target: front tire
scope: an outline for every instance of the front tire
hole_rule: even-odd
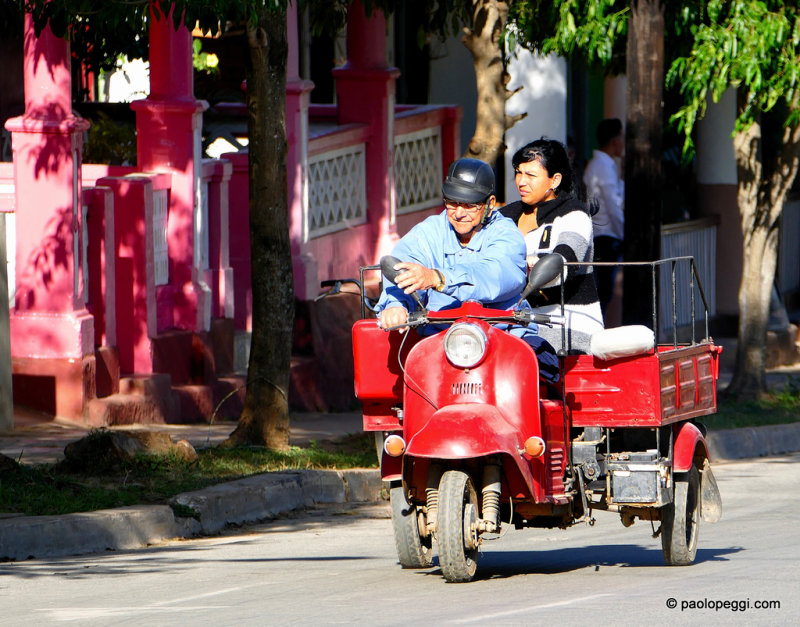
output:
[[[402,568],[413,569],[430,568],[433,560],[432,536],[423,537],[420,533],[419,509],[414,505],[410,505],[407,501],[402,486],[391,488],[390,495],[393,529],[398,558]]]
[[[679,479],[675,479],[674,496],[673,503],[664,507],[662,511],[662,524],[661,528],[662,550],[666,564],[678,566],[691,565],[695,560],[697,548],[700,520],[700,478],[698,469],[693,463],[690,470]]]
[[[473,483],[469,476],[461,471],[451,470],[444,473],[439,486],[439,503],[437,531],[437,538],[440,565],[445,579],[451,583],[470,582],[476,573],[479,541],[477,524],[479,519],[478,501]]]

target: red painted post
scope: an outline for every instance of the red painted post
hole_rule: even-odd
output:
[[[205,331],[210,327],[211,292],[204,280],[207,260],[202,258],[203,245],[200,239],[207,237],[207,224],[202,223],[199,198],[201,163],[200,137],[203,113],[208,104],[193,97],[191,32],[184,26],[174,30],[171,16],[160,15],[151,4],[150,42],[150,96],[146,99],[133,102],[130,107],[136,112],[138,170],[146,172],[167,172],[171,174],[167,236],[169,252],[169,284],[159,291],[157,333],[174,329]]]
[[[286,111],[286,124],[288,151],[287,158],[287,176],[290,244],[292,253],[295,297],[301,301],[315,298],[319,291],[319,282],[316,271],[316,264],[304,250],[306,239],[304,224],[308,182],[308,112],[311,92],[314,86],[313,82],[301,79],[299,75],[299,59],[297,29],[297,5],[293,3],[287,7],[287,27],[289,46],[287,65]]]
[[[166,286],[159,287],[158,256],[157,205],[156,194],[160,192],[163,196],[169,187],[169,176],[143,173],[119,177],[109,177],[98,179],[97,186],[108,188],[112,191],[114,199],[114,229],[116,342],[119,353],[119,364],[122,374],[149,374],[153,372],[153,339],[158,335],[157,328],[167,326],[168,321],[157,319],[166,309],[158,303]]]
[[[72,114],[71,97],[70,51],[68,42],[54,36],[48,26],[36,37],[31,16],[25,15],[24,55],[25,114],[7,121],[6,128],[12,133],[16,218],[16,299],[10,318],[11,351],[15,378],[15,397],[18,402],[28,403],[61,416],[78,419],[93,394],[94,346],[94,320],[85,307],[86,293],[81,261],[82,216],[80,199],[82,135],[89,127],[89,122]],[[46,406],[35,404],[42,398]]]
[[[230,262],[229,233],[229,184],[233,170],[232,164],[225,160],[205,160],[203,164],[203,180],[207,183],[208,195],[209,254],[209,276],[208,283],[212,291],[212,303],[211,314],[212,318],[234,318],[234,277]]]
[[[93,187],[83,189],[83,203],[87,209],[87,230],[88,240],[87,245],[88,289],[87,308],[95,318],[95,347],[116,346],[115,285],[114,226],[114,200],[112,190],[104,187]]]
[[[233,171],[229,186],[229,220],[230,230],[229,239],[230,255],[229,259],[235,279],[234,284],[234,322],[236,331],[252,331],[252,297],[250,255],[249,202],[248,152],[244,151],[236,153],[226,153],[221,156],[232,163]]]
[[[332,71],[335,78],[338,106],[338,120],[340,124],[365,123],[370,126],[371,134],[366,150],[367,210],[371,233],[371,240],[374,244],[373,259],[389,251],[397,239],[394,209],[394,166],[393,162],[394,144],[395,82],[400,70],[387,67],[385,60],[386,51],[385,36],[386,20],[382,13],[374,7],[371,16],[367,18],[360,0],[355,0],[348,10],[347,64]]]

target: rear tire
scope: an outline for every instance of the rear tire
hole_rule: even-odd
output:
[[[445,579],[451,583],[470,582],[473,578],[477,568],[478,547],[479,543],[477,525],[479,514],[477,495],[472,480],[464,471],[451,470],[444,473],[439,486],[439,502],[437,532],[437,538],[440,565]]]
[[[662,519],[661,534],[663,555],[666,564],[678,566],[691,565],[695,560],[697,548],[700,520],[700,478],[698,469],[693,463],[690,470],[674,482],[674,494],[673,503],[662,508]]]
[[[398,558],[402,568],[419,569],[431,567],[433,561],[432,536],[422,537],[419,528],[419,518],[420,510],[414,505],[410,505],[407,501],[402,486],[391,488],[390,495],[394,535]]]

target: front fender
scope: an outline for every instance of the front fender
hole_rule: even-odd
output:
[[[707,446],[703,436],[699,429],[694,424],[687,422],[674,426],[673,467],[673,472],[688,472],[697,454],[703,459],[709,459],[709,454]],[[702,470],[703,466],[702,461],[698,465],[698,470]]]
[[[436,411],[421,430],[412,436],[407,444],[406,455],[414,457],[446,459],[462,459],[482,457],[498,453],[506,453],[515,458],[520,458],[521,434],[511,426],[494,406],[480,403],[454,404]]]

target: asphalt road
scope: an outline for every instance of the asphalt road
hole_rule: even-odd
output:
[[[477,580],[469,584],[445,584],[437,567],[424,571],[403,571],[396,562],[387,505],[374,505],[351,510],[324,509],[214,538],[178,542],[133,552],[0,564],[0,624],[19,625],[77,624],[84,625],[282,625],[519,624],[713,624],[797,625],[800,608],[800,496],[800,454],[789,456],[716,465],[715,472],[723,496],[724,516],[718,524],[702,526],[697,561],[692,567],[663,567],[660,540],[652,538],[649,524],[639,522],[625,530],[613,514],[598,512],[595,527],[580,526],[567,530],[510,530],[505,537],[486,546],[480,559]]]

